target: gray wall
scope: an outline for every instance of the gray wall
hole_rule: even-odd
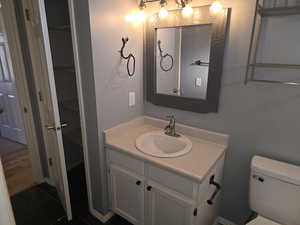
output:
[[[225,166],[222,211],[222,216],[232,220],[241,225],[249,215],[250,212],[248,204],[248,192],[250,165],[251,157],[256,154],[271,157],[300,165],[300,156],[299,152],[300,140],[299,136],[300,126],[299,120],[300,110],[300,89],[295,87],[276,85],[250,84],[246,87],[243,83],[244,78],[253,17],[255,0],[225,0],[221,2],[232,9],[232,13],[230,29],[226,49],[223,78],[221,93],[219,112],[210,114],[199,114],[155,106],[149,103],[145,103],[145,113],[151,116],[162,118],[171,113],[175,115],[178,121],[182,123],[214,131],[228,133],[231,137],[230,146],[227,152]]]
[[[94,71],[96,90],[97,107],[100,131],[143,114],[143,95],[142,58],[142,43],[143,39],[141,26],[135,26],[125,21],[125,16],[134,9],[136,8],[137,4],[136,0],[117,0],[109,1],[89,0],[91,28],[92,45],[94,65]],[[120,58],[119,51],[122,45],[121,37],[129,37],[129,41],[125,49],[125,54],[132,53],[136,56],[136,72],[134,76],[129,78],[126,71],[126,62]],[[136,91],[136,107],[128,107],[128,91]]]
[[[103,145],[103,137],[102,133],[104,129],[109,128],[143,114],[143,88],[142,65],[143,61],[142,54],[142,43],[143,39],[141,26],[134,26],[124,20],[125,15],[135,8],[137,2],[134,0],[117,0],[109,1],[89,0],[90,28],[90,32],[82,27],[83,31],[91,34],[91,46],[88,39],[81,41],[82,48],[92,48],[92,55],[83,55],[82,58],[86,57],[86,64],[92,57],[93,65],[93,71],[89,70],[89,75],[94,74],[94,78],[88,77],[89,81],[86,85],[84,91],[89,91],[91,99],[86,98],[87,109],[90,108],[96,109],[89,115],[97,114],[97,119],[89,119],[89,123],[94,129],[90,134],[97,134],[96,140],[92,138],[88,141],[95,142],[96,147],[89,149],[92,163],[91,165],[94,196],[94,204],[101,213],[106,213],[108,204],[107,199],[107,189],[105,176],[106,172],[105,163],[105,155]],[[134,76],[129,78],[126,71],[126,62],[121,61],[119,51],[122,45],[121,37],[129,37],[129,41],[125,49],[125,54],[132,52],[136,57],[136,72]],[[128,107],[128,99],[129,91],[136,91],[136,106],[132,107]],[[86,19],[89,15],[80,15]],[[78,4],[85,1],[77,0]],[[83,10],[78,7],[78,12]],[[87,27],[87,21],[84,21]],[[86,70],[90,67],[87,65]]]

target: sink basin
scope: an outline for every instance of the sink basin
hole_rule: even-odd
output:
[[[136,148],[146,154],[157,157],[166,158],[177,157],[186,154],[191,151],[192,145],[191,141],[187,138],[186,137],[181,135],[180,137],[172,137],[165,134],[161,131],[157,131],[159,132],[152,132],[146,133],[140,136],[136,139]]]

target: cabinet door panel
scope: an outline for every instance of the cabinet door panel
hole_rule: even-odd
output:
[[[111,168],[111,175],[112,207],[113,211],[121,216],[125,218],[130,222],[134,224],[140,224],[138,225],[144,224],[144,181],[139,177],[135,175],[130,172],[116,166],[112,165]]]
[[[149,225],[189,225],[193,224],[194,217],[193,213],[194,209],[194,203],[191,201],[186,199],[180,195],[166,188],[161,186],[154,183],[152,183],[147,187],[151,186],[151,191],[147,190],[147,220]]]

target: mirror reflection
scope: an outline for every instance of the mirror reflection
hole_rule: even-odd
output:
[[[178,27],[162,28],[156,29],[156,89],[158,94],[173,95],[191,98],[201,99],[206,100],[208,77],[212,30],[212,24],[207,25],[202,25]]]

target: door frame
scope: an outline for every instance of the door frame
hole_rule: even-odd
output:
[[[71,30],[72,42],[73,46],[74,62],[76,78],[76,83],[78,96],[79,108],[81,128],[82,138],[83,152],[84,158],[85,172],[87,189],[89,208],[91,212],[95,210],[93,206],[92,196],[91,181],[90,170],[88,150],[87,137],[86,114],[85,116],[84,101],[82,87],[82,83],[81,81],[82,77],[80,63],[79,55],[77,30],[76,25],[76,21],[74,1],[72,0],[68,0],[69,12]]]
[[[6,36],[12,60],[12,64],[15,76],[15,82],[16,86],[19,105],[20,106],[22,119],[23,121],[27,144],[30,154],[31,163],[33,170],[33,178],[35,183],[42,183],[44,180],[41,163],[41,159],[40,155],[38,142],[35,127],[34,118],[30,98],[29,89],[27,84],[26,73],[22,52],[21,43],[19,37],[19,32],[16,17],[14,4],[12,0],[6,1],[1,1],[2,6],[0,10],[2,14],[2,23],[5,35]]]
[[[87,138],[87,131],[85,110],[81,78],[82,78],[80,65],[78,45],[78,41],[76,24],[75,9],[74,3],[72,0],[68,0],[69,8],[70,20],[72,40],[73,47],[74,61],[76,76],[76,80],[78,97],[79,105],[80,119],[82,135],[83,150],[85,169],[86,180],[88,199],[90,212],[96,217],[102,221],[102,222],[106,222],[112,215],[104,216],[97,212],[93,205],[92,196],[91,181],[89,160]],[[23,4],[23,10],[28,9],[31,11],[39,11],[39,8],[35,8],[36,4],[32,6],[32,5],[28,4],[23,0],[22,0]],[[48,182],[48,183],[52,184],[51,176],[51,167],[49,167],[50,176]],[[35,78],[36,88],[39,89],[39,83],[37,83]],[[34,72],[33,73],[34,78],[39,75]],[[51,153],[47,151],[47,157],[51,156]],[[28,42],[34,42],[33,37],[30,41]],[[43,64],[43,66],[47,66],[47,64]],[[33,0],[36,1],[42,1],[40,0]],[[41,21],[42,23],[47,21]],[[27,30],[27,26],[24,28]]]

